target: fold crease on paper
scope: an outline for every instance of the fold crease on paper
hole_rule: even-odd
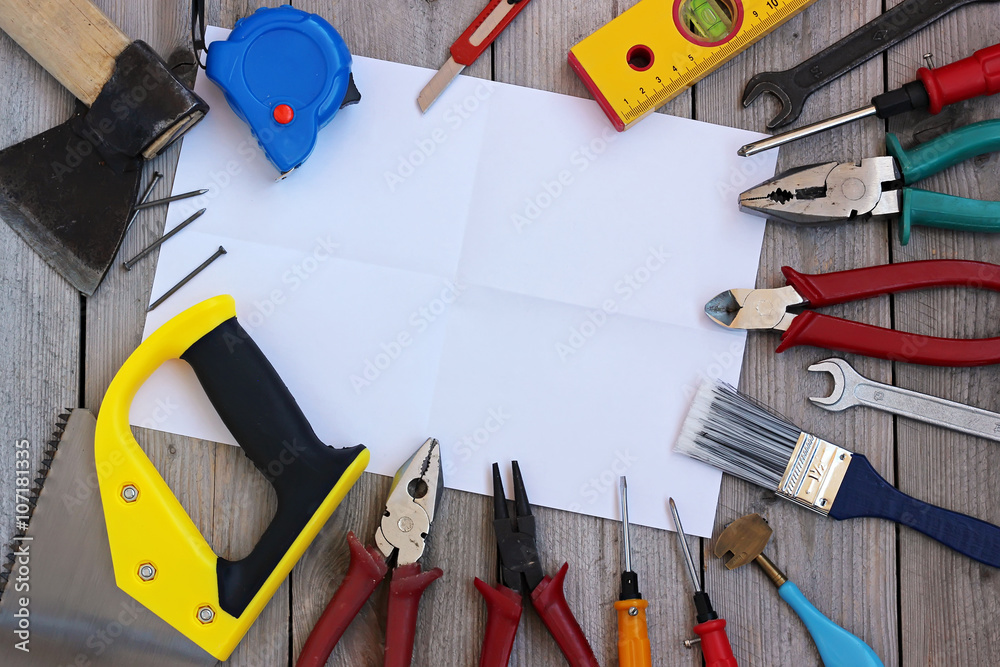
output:
[[[490,494],[490,463],[519,459],[533,504],[618,519],[618,477],[628,475],[632,521],[669,529],[666,496],[676,498],[691,534],[711,535],[721,473],[670,451],[694,390],[705,376],[738,382],[746,337],[714,326],[703,314],[704,303],[725,287],[754,285],[764,223],[737,210],[737,195],[746,185],[774,174],[774,151],[749,159],[736,157],[735,149],[759,135],[656,113],[622,135],[613,131],[594,101],[460,76],[425,116],[416,108],[416,95],[433,73],[425,69],[355,56],[354,75],[364,99],[336,115],[305,165],[282,182],[216,87],[201,76],[195,89],[214,109],[184,140],[173,188],[178,193],[207,186],[209,194],[170,206],[167,230],[198,208],[209,208],[202,220],[161,247],[151,295],[159,295],[220,244],[229,253],[147,317],[144,336],[199,300],[227,292],[236,298],[239,320],[272,362],[322,439],[335,447],[364,443],[372,450],[371,471],[389,475],[429,435],[441,440],[446,486]],[[140,391],[132,407],[133,424],[235,445],[186,364],[171,361],[156,372]],[[212,28],[210,40],[227,34]]]

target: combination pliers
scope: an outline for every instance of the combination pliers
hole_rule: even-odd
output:
[[[806,225],[843,221],[862,221],[898,215],[900,240],[904,245],[908,242],[911,226],[929,226],[966,231],[1000,232],[1000,202],[975,200],[914,188],[907,186],[974,156],[1000,150],[1000,120],[990,120],[966,126],[922,144],[908,151],[903,149],[897,135],[886,134],[887,156],[866,158],[856,162],[825,162],[791,169],[742,193],[739,202],[741,211],[788,223]]]

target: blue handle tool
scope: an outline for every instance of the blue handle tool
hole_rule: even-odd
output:
[[[911,497],[895,488],[879,475],[864,455],[854,454],[828,515],[838,520],[863,517],[880,518],[891,520],[914,529],[968,557],[993,567],[1000,567],[1000,527],[970,516],[942,508]]]
[[[859,638],[838,625],[825,616],[807,599],[793,582],[787,581],[778,587],[779,594],[792,608],[802,620],[813,639],[825,667],[883,667],[883,663],[871,648]]]
[[[757,514],[748,514],[731,523],[717,538],[714,549],[715,556],[726,559],[725,568],[732,570],[747,564],[752,561],[756,562],[778,589],[779,594],[800,617],[813,639],[825,667],[883,667],[883,664],[875,652],[866,643],[819,612],[786,576],[763,552],[772,534],[772,530],[764,518]]]
[[[339,33],[322,17],[285,5],[274,8],[262,8],[238,22],[227,40],[214,42],[208,48],[206,75],[223,90],[230,106],[239,117],[247,123],[267,157],[284,177],[307,159],[314,149],[319,129],[328,124],[342,107],[360,101],[360,95],[353,82],[351,55]]]

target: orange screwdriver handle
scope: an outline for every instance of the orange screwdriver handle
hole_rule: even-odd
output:
[[[693,631],[699,636],[706,667],[738,667],[737,661],[733,655],[730,643],[725,632],[726,621],[722,619],[714,619],[695,626]]]
[[[917,75],[927,91],[930,102],[928,109],[930,113],[937,114],[947,105],[985,95],[989,96],[1000,92],[1000,43],[975,52],[972,56],[935,69],[921,68],[917,71]]]
[[[613,605],[617,612],[618,630],[618,645],[619,667],[651,667],[651,650],[646,615],[648,601],[641,599],[618,600]],[[634,615],[629,612],[635,610]]]
[[[595,655],[579,624],[568,605],[563,592],[563,584],[568,568],[568,562],[564,564],[554,577],[546,576],[531,593],[532,603],[546,627],[559,646],[571,667],[599,667]]]
[[[323,667],[345,631],[379,583],[386,575],[388,568],[381,553],[373,547],[364,547],[352,531],[347,536],[350,553],[350,563],[345,577],[309,635],[295,667]]]
[[[487,607],[487,624],[481,651],[479,667],[507,667],[522,612],[522,601],[519,593],[501,584],[491,587],[479,578],[475,578],[474,585],[483,597]]]
[[[388,619],[385,644],[385,667],[409,667],[411,663],[420,599],[425,589],[434,581],[443,575],[443,571],[438,567],[422,573],[420,563],[411,563],[396,568],[393,573],[390,585],[387,615]]]

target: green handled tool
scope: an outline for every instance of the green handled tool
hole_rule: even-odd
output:
[[[928,226],[974,232],[1000,232],[1000,202],[975,200],[909,187],[914,183],[974,156],[1000,150],[1000,119],[968,125],[906,151],[891,132],[885,137],[889,155],[842,163],[830,162],[805,166],[786,171],[740,195],[740,209],[746,212],[789,223],[806,225],[853,220],[861,221],[898,215],[901,244],[908,243],[911,226]]]

